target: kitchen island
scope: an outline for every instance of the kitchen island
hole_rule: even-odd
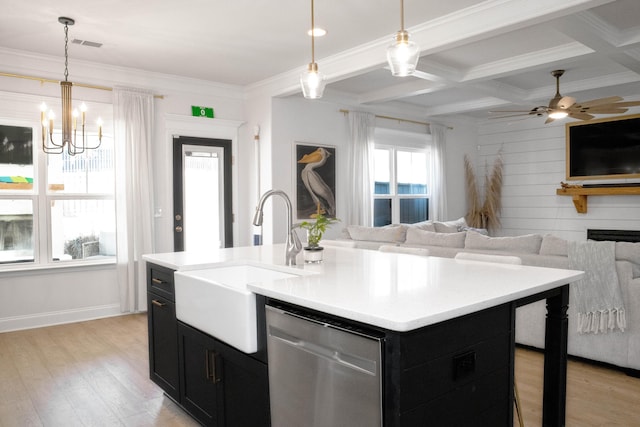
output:
[[[227,264],[248,263],[304,273],[295,277],[275,281],[249,283],[248,288],[258,295],[262,316],[266,305],[307,315],[319,321],[373,334],[380,339],[383,354],[382,391],[381,399],[383,424],[387,427],[405,425],[467,425],[471,419],[474,425],[510,425],[513,418],[513,375],[515,308],[543,298],[547,300],[548,312],[546,335],[543,424],[551,426],[564,426],[566,379],[566,343],[568,284],[580,278],[583,272],[388,253],[347,248],[326,248],[323,264],[302,264],[295,267],[284,267],[284,245],[269,246],[222,249],[206,254],[157,254],[145,256],[146,260],[160,266],[181,271],[208,268]],[[261,335],[268,332],[261,321]],[[259,340],[264,347],[265,336]]]

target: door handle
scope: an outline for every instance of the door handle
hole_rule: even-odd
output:
[[[317,357],[327,360],[353,370],[366,374],[375,376],[378,369],[376,361],[369,358],[356,355],[341,351],[336,348],[332,348],[296,337],[269,324],[268,329],[268,336],[273,339],[279,341],[284,344]]]
[[[207,349],[205,349],[205,373],[206,379],[210,381],[214,384],[218,383],[221,379],[218,374],[219,368],[218,366],[220,362],[218,353]]]
[[[153,304],[159,307],[163,307],[167,304],[154,299],[153,301],[152,299],[152,304]]]

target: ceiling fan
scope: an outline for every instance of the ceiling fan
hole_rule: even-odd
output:
[[[584,102],[582,103],[576,103],[576,99],[570,96],[562,96],[559,89],[560,83],[560,77],[564,74],[565,70],[554,70],[550,74],[556,78],[556,93],[547,106],[539,106],[535,107],[530,110],[504,110],[494,111],[491,113],[518,113],[491,118],[503,118],[529,115],[538,116],[547,116],[546,124],[562,118],[569,117],[581,120],[589,120],[594,118],[594,114],[624,114],[628,109],[627,107],[640,105],[640,101],[621,102],[624,98],[617,96],[607,97]]]

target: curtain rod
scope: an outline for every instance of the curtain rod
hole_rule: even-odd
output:
[[[40,81],[41,84],[46,83],[52,83],[59,84],[61,81],[46,78],[15,74],[10,73],[0,72],[0,76],[18,78],[30,80]],[[108,91],[113,91],[113,88],[105,86],[93,85],[73,82],[73,86]],[[164,99],[164,95],[154,95],[154,98],[160,99]]]
[[[406,119],[383,115],[375,115],[376,118],[380,118],[385,119],[397,121],[428,126],[431,123],[427,122],[424,122]],[[346,115],[350,113],[350,110],[346,109],[341,109],[338,111]],[[447,129],[451,130],[454,128],[452,127],[447,127]]]

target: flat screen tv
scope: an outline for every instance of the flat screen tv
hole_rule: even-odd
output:
[[[566,168],[567,180],[625,179],[632,178],[640,178],[640,114],[636,115],[622,116],[612,118],[598,119],[582,122],[566,123]]]

